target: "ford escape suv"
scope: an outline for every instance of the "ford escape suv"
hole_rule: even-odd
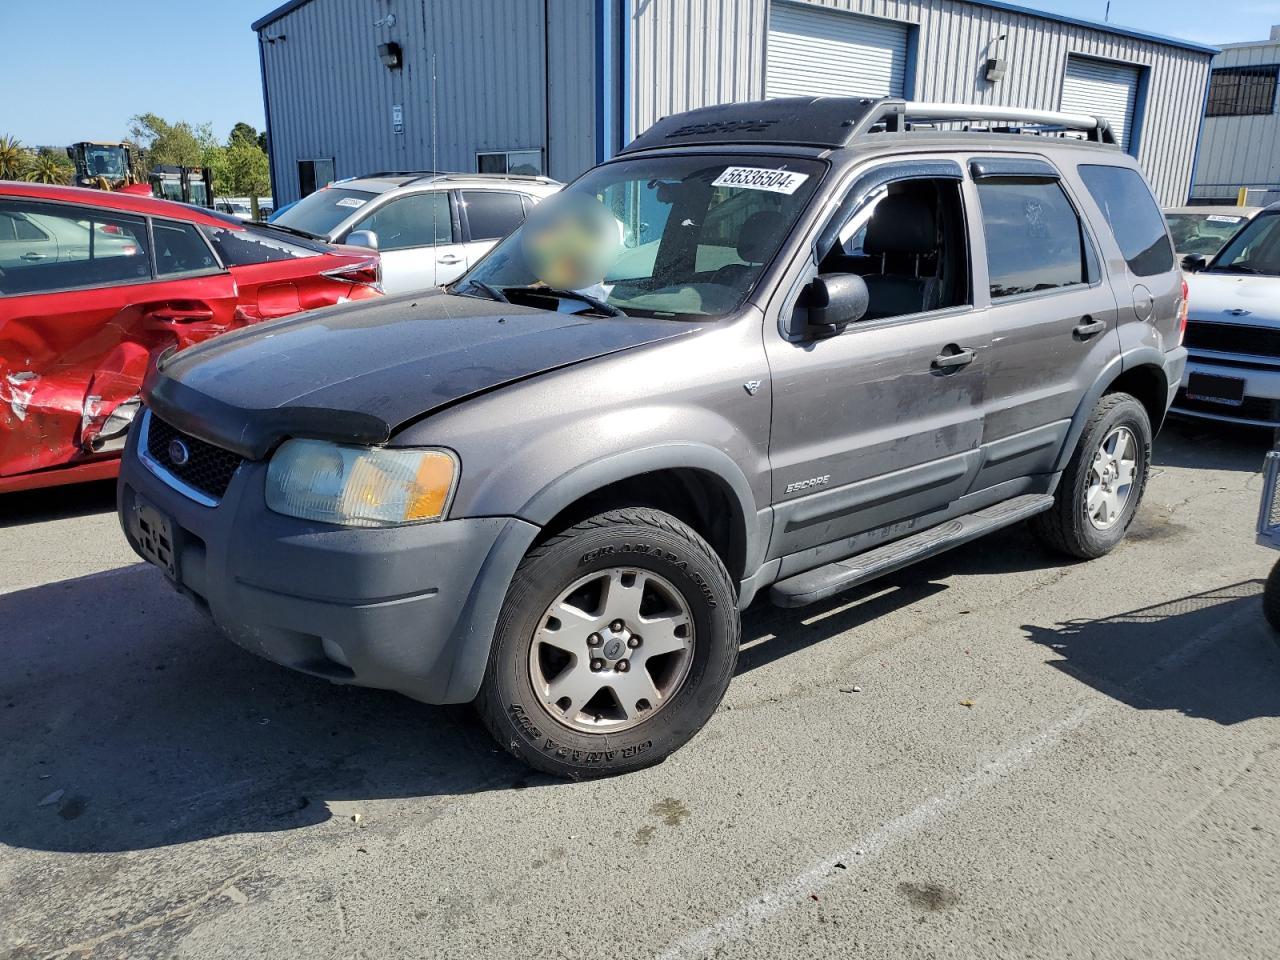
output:
[[[784,608],[809,604],[1024,518],[1049,545],[1081,559],[1114,549],[1133,519],[1147,479],[1151,444],[1183,374],[1184,288],[1164,221],[1144,180],[1102,119],[885,100],[801,98],[718,106],[664,119],[535,210],[526,223],[449,288],[266,324],[161,358],[148,378],[118,487],[119,518],[131,544],[242,646],[276,662],[336,682],[388,688],[430,703],[473,702],[500,744],[538,769],[575,777],[627,771],[657,762],[690,738],[715,711],[736,668],[742,610],[761,592]]]

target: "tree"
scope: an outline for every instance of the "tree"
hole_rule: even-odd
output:
[[[228,139],[228,145],[232,144],[238,139],[243,139],[251,141],[258,141],[259,135],[256,129],[252,125],[242,122],[238,122],[233,126]]]
[[[21,144],[17,139],[11,136],[0,136],[0,179],[17,180],[23,176],[30,162],[31,155]]]
[[[258,197],[270,191],[270,176],[267,155],[260,147],[256,138],[235,137],[234,132],[226,151],[227,166],[232,192],[237,195],[245,195],[249,197],[254,220],[259,218]]]
[[[74,170],[65,163],[60,163],[52,153],[43,150],[33,158],[27,168],[25,179],[32,182],[47,184],[66,184],[70,182]]]
[[[201,166],[203,149],[213,138],[209,126],[195,127],[184,121],[171,124],[154,113],[135,115],[130,121],[130,135],[134,142],[147,151],[149,167],[153,168],[160,165]]]

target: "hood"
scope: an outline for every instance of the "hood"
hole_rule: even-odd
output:
[[[385,443],[398,426],[473,395],[572,364],[694,332],[697,327],[669,320],[587,317],[435,292],[346,306],[257,325],[162,358],[145,383],[144,396],[149,407],[174,426],[251,459],[260,459],[288,435],[367,444]]]
[[[1269,327],[1280,327],[1280,277],[1238,274],[1201,272],[1187,275],[1189,294],[1189,318],[1199,322],[1217,322]]]

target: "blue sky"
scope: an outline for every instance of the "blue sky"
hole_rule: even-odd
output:
[[[171,121],[211,122],[220,138],[240,119],[261,129],[263,112],[256,40],[248,24],[273,8],[278,0],[112,0],[0,0],[0,37],[4,37],[4,74],[9,81],[0,108],[0,134],[10,134],[29,144],[65,145],[80,139],[116,139],[125,135],[129,116],[152,111]],[[1266,39],[1271,24],[1280,24],[1280,0],[1112,0],[1111,22],[1208,43]],[[1021,0],[1025,5],[1088,19],[1102,20],[1107,0]],[[26,78],[19,88],[14,78]]]

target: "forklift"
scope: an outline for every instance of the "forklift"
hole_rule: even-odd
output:
[[[196,205],[212,209],[214,205],[214,198],[212,186],[212,173],[209,168],[168,165],[157,165],[151,169],[149,176],[152,193],[158,198]]]
[[[75,186],[108,190],[120,190],[142,182],[138,172],[138,154],[133,144],[126,142],[103,142],[81,141],[66,148],[67,156],[73,161],[75,168]]]

